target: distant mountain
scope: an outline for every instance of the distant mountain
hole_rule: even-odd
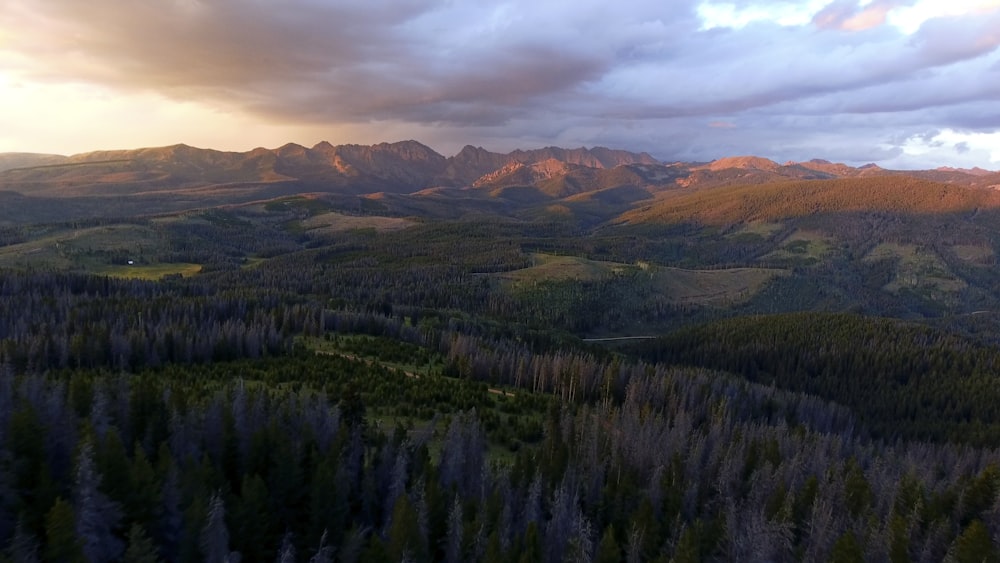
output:
[[[574,168],[580,168],[580,165],[573,165],[553,158],[527,164],[521,161],[515,160],[510,162],[501,168],[485,175],[473,182],[473,187],[491,187],[512,186],[516,185],[529,186],[556,176],[565,176]]]
[[[741,156],[737,157],[727,157],[716,160],[706,165],[695,168],[716,171],[731,169],[748,169],[774,172],[780,169],[782,166],[775,162],[765,158],[753,156]]]
[[[0,155],[0,188],[34,195],[57,196],[105,195],[162,190],[201,188],[215,184],[294,182],[312,189],[356,193],[411,193],[432,186],[470,186],[483,176],[497,176],[505,167],[528,166],[549,162],[543,166],[553,170],[563,164],[602,168],[635,163],[657,164],[656,160],[644,153],[637,154],[598,147],[567,150],[553,147],[505,154],[493,153],[481,148],[466,147],[455,156],[447,158],[415,140],[371,145],[333,145],[324,141],[309,149],[292,143],[272,150],[260,148],[244,153],[215,151],[182,145],[146,149],[92,152],[68,157],[15,154]]]
[[[545,147],[547,148],[526,151],[516,150],[508,155],[515,160],[529,164],[547,160],[552,160],[594,168],[612,168],[616,166],[632,164],[659,164],[658,160],[645,153],[635,153],[619,150],[614,150],[602,147],[570,149],[564,149],[556,147]]]
[[[993,172],[977,167],[970,169],[947,167],[940,167],[935,169],[935,170],[943,172],[954,172],[972,175],[977,176],[984,176],[988,175],[993,174]]]
[[[568,149],[553,147],[497,153],[469,145],[449,158],[418,142],[410,141],[369,145],[319,143],[311,148],[291,143],[274,149],[259,148],[246,152],[228,152],[177,145],[166,147],[93,152],[70,156],[0,153],[0,191],[19,198],[21,208],[44,209],[46,218],[145,214],[244,203],[301,193],[329,194],[341,198],[380,194],[374,201],[385,213],[447,215],[460,212],[502,212],[537,217],[552,213],[564,217],[586,217],[586,222],[608,221],[625,212],[629,223],[675,216],[670,206],[679,204],[678,196],[729,186],[770,186],[783,183],[890,177],[905,177],[954,186],[984,189],[1000,187],[1000,174],[979,169],[964,170],[948,168],[920,171],[891,171],[872,165],[857,167],[821,160],[779,163],[756,155],[728,157],[705,163],[663,163],[649,155],[601,147]],[[17,209],[0,210],[0,222],[19,222]]]

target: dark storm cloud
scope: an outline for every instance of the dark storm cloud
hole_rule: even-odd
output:
[[[36,78],[93,80],[122,87],[156,90],[179,99],[213,99],[221,103],[239,105],[287,119],[330,120],[400,119],[421,122],[500,123],[549,95],[570,93],[580,84],[600,77],[615,60],[604,49],[628,43],[587,45],[594,37],[550,24],[560,15],[553,12],[549,21],[536,22],[525,14],[471,4],[410,1],[340,2],[255,0],[178,0],[162,2],[121,2],[117,0],[36,0],[27,10],[53,33],[44,44],[36,44],[30,36],[18,37],[18,47],[40,63],[30,70]],[[4,26],[16,29],[13,11]]]
[[[987,110],[1000,95],[1000,10],[927,20],[912,36],[887,23],[891,12],[914,4],[917,0],[832,1],[817,8],[809,25],[779,25],[773,20],[754,20],[735,28],[708,25],[697,16],[699,1],[658,1],[494,2],[410,0],[163,0],[155,2],[124,2],[120,0],[0,0],[0,31],[14,57],[0,58],[0,63],[36,80],[94,82],[115,88],[158,92],[175,99],[207,102],[224,109],[249,112],[275,121],[320,124],[392,124],[395,132],[411,123],[414,131],[460,146],[465,143],[606,144],[653,151],[658,156],[712,157],[748,153],[805,158],[862,152],[886,159],[923,132],[948,128],[989,131],[998,127],[997,110]],[[734,11],[768,8],[778,11],[800,9],[802,2],[728,2]]]

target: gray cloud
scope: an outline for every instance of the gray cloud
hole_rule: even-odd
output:
[[[492,143],[498,149],[524,144],[605,144],[650,151],[663,158],[709,159],[726,154],[758,153],[775,158],[804,159],[816,156],[864,161],[893,158],[912,136],[945,128],[992,131],[1000,127],[1000,114],[993,107],[1000,93],[1000,12],[931,20],[910,37],[885,23],[888,12],[913,0],[831,1],[808,26],[786,27],[759,21],[738,29],[701,30],[695,0],[665,1],[490,2],[415,0],[171,0],[126,3],[119,0],[0,0],[0,30],[6,31],[7,48],[19,56],[0,61],[34,80],[93,82],[121,89],[158,92],[175,99],[203,101],[226,110],[250,112],[274,121],[316,124],[370,124],[401,134],[408,130],[440,146]],[[761,3],[739,0],[737,8]]]

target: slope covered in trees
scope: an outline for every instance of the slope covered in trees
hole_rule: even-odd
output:
[[[1000,355],[994,346],[988,346],[924,326],[887,319],[874,319],[845,314],[801,314],[744,317],[677,331],[666,336],[636,345],[636,353],[648,361],[708,367],[736,373],[754,381],[823,397],[851,408],[876,435],[890,440],[899,438],[941,440],[991,445],[1000,442],[998,372]]]
[[[773,183],[762,185],[737,185],[689,193],[673,192],[658,203],[640,207],[621,216],[621,221],[632,224],[649,222],[680,223],[689,221],[713,226],[755,221],[771,221],[814,214],[858,211],[918,214],[970,212],[980,208],[994,208],[1000,206],[1000,196],[996,192],[933,182],[906,176],[889,176]]]

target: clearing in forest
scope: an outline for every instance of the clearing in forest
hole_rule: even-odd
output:
[[[157,263],[155,264],[111,265],[94,267],[90,269],[91,273],[113,277],[150,280],[157,280],[169,275],[179,275],[183,277],[190,277],[201,272],[203,265],[190,263]]]
[[[637,268],[628,264],[612,262],[597,261],[575,256],[552,255],[539,253],[532,253],[532,259],[533,265],[527,268],[499,274],[500,278],[517,282],[563,281],[568,280],[590,281],[604,278],[612,274],[622,272],[629,268]]]
[[[301,221],[301,227],[305,230],[312,232],[333,232],[364,229],[373,229],[378,232],[384,232],[400,230],[415,225],[415,221],[396,217],[370,216],[355,216],[332,212],[313,216]]]
[[[532,255],[534,266],[498,275],[503,279],[521,283],[553,281],[594,281],[615,275],[631,273],[635,276],[622,276],[623,283],[651,284],[654,292],[673,302],[709,305],[725,305],[745,301],[761,290],[765,284],[778,276],[787,275],[787,270],[766,268],[735,268],[711,270],[696,270],[653,265],[644,262],[636,265],[614,262],[597,261],[573,256],[559,256],[536,253]]]
[[[653,273],[657,285],[670,300],[681,303],[708,305],[727,305],[745,301],[760,291],[765,285],[776,277],[787,275],[787,271],[779,269],[759,268],[736,268],[713,270],[695,270],[661,267]]]
[[[831,238],[817,231],[797,230],[783,240],[780,247],[767,254],[763,259],[775,259],[780,260],[797,259],[812,263],[820,260],[833,249]]]
[[[884,243],[875,247],[864,259],[867,262],[889,259],[896,260],[896,269],[892,280],[882,288],[894,294],[905,290],[915,292],[929,298],[941,297],[941,294],[954,293],[964,289],[967,285],[963,280],[955,276],[933,249],[920,247],[910,244]]]
[[[765,239],[769,238],[784,227],[781,223],[759,221],[744,223],[740,228],[726,235],[727,238],[738,238],[742,236],[756,236]]]
[[[978,265],[992,265],[995,260],[995,254],[992,248],[986,245],[955,245],[950,248],[958,258],[966,262]]]
[[[21,268],[28,267],[66,271],[79,271],[103,274],[115,264],[124,265],[130,260],[141,263],[144,258],[160,254],[167,244],[162,233],[156,228],[144,225],[125,224],[78,228],[52,228],[30,234],[28,241],[0,247],[0,267]]]

